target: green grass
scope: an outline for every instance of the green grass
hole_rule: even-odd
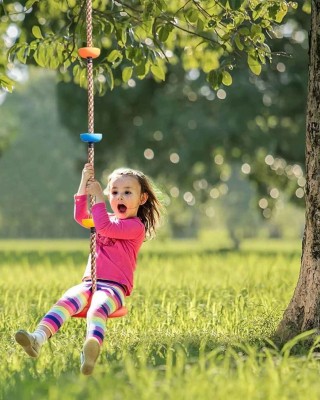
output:
[[[297,348],[297,343],[303,342],[303,337],[294,340],[281,349],[276,348],[269,339],[281,318],[283,311],[291,297],[298,277],[300,260],[300,243],[246,241],[241,252],[221,250],[211,240],[168,242],[156,241],[146,244],[140,256],[134,293],[126,302],[130,312],[126,317],[109,321],[107,334],[102,353],[92,377],[82,377],[79,372],[79,356],[85,335],[85,320],[69,320],[57,335],[44,347],[38,360],[29,359],[14,342],[13,335],[18,328],[33,329],[40,318],[65,289],[79,281],[86,261],[87,241],[23,241],[18,244],[8,241],[0,242],[1,271],[0,290],[0,326],[1,332],[0,399],[28,400],[35,399],[57,400],[94,399],[149,399],[219,400],[232,399],[306,399],[319,399],[319,362],[316,352],[303,347]]]

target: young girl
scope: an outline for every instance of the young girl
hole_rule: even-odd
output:
[[[92,297],[91,305],[87,314],[87,334],[82,353],[81,373],[89,376],[93,371],[105,334],[107,317],[124,304],[125,297],[131,294],[133,287],[133,276],[136,266],[138,252],[145,238],[154,234],[161,215],[161,204],[155,193],[151,183],[145,175],[139,171],[128,169],[117,169],[109,177],[106,191],[113,214],[107,213],[103,192],[99,183],[93,179],[94,175],[93,166],[87,162],[84,167],[79,188],[75,198],[75,219],[80,225],[82,220],[89,217],[87,206],[87,195],[94,196],[95,202],[91,211],[96,231],[96,264],[97,288]],[[69,289],[42,319],[34,332],[30,333],[23,330],[17,331],[15,335],[16,342],[21,345],[27,354],[34,358],[39,356],[41,347],[50,337],[56,333],[67,319],[82,310],[86,305],[91,294],[90,257],[83,278],[82,283]]]

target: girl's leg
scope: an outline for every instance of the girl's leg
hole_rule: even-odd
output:
[[[83,348],[82,359],[81,372],[86,375],[90,375],[93,371],[97,359],[99,355],[101,346],[103,342],[106,328],[106,323],[107,317],[123,305],[125,296],[123,291],[116,286],[107,288],[105,284],[100,284],[98,281],[98,290],[93,294],[90,308],[87,314],[87,337]]]
[[[57,332],[65,321],[71,316],[82,310],[86,305],[91,294],[90,285],[83,283],[68,290],[62,297],[50,310],[42,319],[33,333],[22,330],[17,331],[15,335],[15,340],[21,345],[28,355],[35,358],[39,356],[41,346],[45,343],[46,340]]]
[[[81,311],[86,305],[91,294],[91,285],[84,282],[80,284],[69,289],[58,301],[42,319],[38,325],[37,329],[39,329],[49,333],[49,337],[55,334],[61,327],[67,319]]]
[[[90,308],[87,314],[87,338],[95,338],[101,346],[104,338],[106,327],[106,321],[108,316],[120,308],[124,304],[124,300],[125,296],[122,290],[116,286],[112,286],[107,287],[103,284],[98,283],[98,290],[93,294]]]

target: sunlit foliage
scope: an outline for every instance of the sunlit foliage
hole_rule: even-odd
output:
[[[179,58],[186,70],[197,68],[205,72],[209,83],[216,90],[221,84],[228,86],[232,84],[232,70],[237,58],[245,58],[249,68],[254,74],[259,75],[261,71],[261,66],[272,59],[272,52],[269,46],[270,38],[274,32],[274,25],[281,23],[290,8],[298,7],[295,1],[275,0],[222,0],[218,1],[204,0],[183,1],[179,0],[138,0],[131,2],[102,0],[93,2],[93,29],[94,45],[102,49],[102,54],[96,64],[95,75],[97,88],[101,92],[114,87],[114,72],[120,69],[123,82],[127,82],[132,76],[142,79],[151,74],[157,80],[165,80],[167,65],[177,63]],[[9,1],[2,4],[1,28],[7,37],[3,40],[2,61],[2,86],[10,90],[12,84],[5,75],[7,67],[11,68],[13,63],[35,63],[42,67],[57,69],[63,74],[70,73],[78,84],[85,85],[86,72],[83,63],[79,61],[77,50],[86,44],[85,2],[49,0],[48,1],[28,0],[25,4]],[[9,66],[4,60],[5,49],[9,49]]]

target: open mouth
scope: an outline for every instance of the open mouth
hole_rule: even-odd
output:
[[[127,209],[127,207],[123,204],[119,204],[118,207],[117,206],[119,212],[121,213],[125,213]]]

